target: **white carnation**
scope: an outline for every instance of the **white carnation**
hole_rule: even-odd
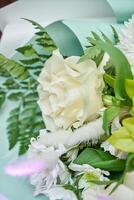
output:
[[[93,186],[94,184],[90,181],[94,180],[99,181],[105,181],[110,180],[106,177],[110,175],[111,174],[107,171],[102,170],[98,168],[95,168],[90,165],[86,164],[80,165],[73,163],[72,162],[69,166],[69,170],[70,169],[75,172],[76,177],[77,176],[82,175],[82,176],[79,181],[79,189],[83,189],[82,188],[86,189]]]
[[[64,59],[58,50],[53,52],[52,57],[47,60],[43,69],[38,79],[39,83],[38,91],[39,95],[39,103],[47,129],[51,131],[54,131],[58,129],[67,129],[73,126],[76,128],[82,126],[84,122],[88,122],[94,120],[98,115],[99,110],[103,107],[102,98],[102,92],[104,85],[103,80],[103,76],[97,67],[95,62],[92,60],[88,60],[78,64],[80,57],[76,56],[69,57]]]
[[[119,48],[123,51],[131,65],[133,74],[134,74],[134,14],[132,17],[132,19],[131,19],[127,22],[125,22],[125,27],[123,28],[122,29],[120,34],[119,35],[120,43],[118,45]]]

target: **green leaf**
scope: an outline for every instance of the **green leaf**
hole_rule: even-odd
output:
[[[1,87],[0,90],[0,108],[1,108],[5,101],[6,97],[6,93]]]
[[[112,42],[102,31],[101,33],[103,38],[105,42],[107,42],[111,44],[112,44]]]
[[[101,49],[96,46],[95,46],[88,48],[85,53],[80,59],[79,62],[82,62],[89,59],[92,59],[100,55],[101,51]]]
[[[14,92],[16,93],[12,93],[7,96],[8,98],[9,99],[13,101],[17,101],[21,99],[20,98],[24,95],[23,94],[22,92]]]
[[[132,101],[132,107],[130,113],[133,117],[134,115],[134,80],[132,80],[126,79],[125,82],[125,88],[128,95]]]
[[[114,35],[115,45],[119,43],[120,41],[118,34],[115,28],[111,25],[112,30]]]
[[[114,107],[107,108],[104,113],[103,118],[103,128],[106,134],[110,134],[110,126],[115,117],[119,115],[120,109],[119,107],[113,106]]]
[[[9,149],[11,149],[17,144],[15,143],[19,143],[20,147],[19,150],[19,154],[21,155],[25,153],[27,151],[30,141],[31,138],[34,137],[36,138],[39,134],[39,130],[45,127],[43,122],[41,113],[37,103],[38,96],[36,90],[35,88],[35,91],[29,91],[25,96],[23,92],[23,98],[21,99],[22,101],[19,107],[16,108],[11,111],[9,117],[7,121],[8,126],[7,126],[9,142]]]
[[[86,149],[78,156],[74,162],[75,163],[80,165],[84,164],[88,164],[96,168],[99,168],[104,170],[113,171],[120,171],[124,170],[125,166],[125,160],[120,160],[113,156],[107,152],[101,151],[103,150],[97,149],[88,148]]]
[[[7,58],[1,54],[0,55],[0,68],[2,68],[6,70],[9,74],[19,80],[24,80],[28,78],[29,76],[29,74],[27,70],[24,66],[20,64],[15,61],[11,60]]]
[[[10,112],[9,117],[7,123],[8,121],[8,128],[7,126],[8,134],[9,146],[9,150],[11,150],[16,144],[18,140],[19,132],[19,111],[20,111],[19,107],[18,107],[14,109]]]
[[[16,90],[20,88],[20,87],[19,83],[15,82],[15,81],[12,77],[7,79],[6,80],[3,84],[3,86],[5,86],[8,90],[12,90],[16,89]]]
[[[39,31],[44,32],[45,28],[43,27],[38,23],[32,20],[25,18],[21,18],[23,19],[31,23],[32,23],[32,24],[35,28],[36,29],[41,30]]]
[[[42,46],[45,51],[49,51],[51,52],[56,49],[57,49],[57,47],[54,41],[53,40],[46,31],[44,27],[43,27],[38,23],[32,20],[31,20],[24,18],[22,18],[30,22],[30,24],[31,22],[33,26],[36,26],[34,27],[40,31],[35,34],[38,36],[39,36],[36,40],[37,44],[41,46]]]
[[[114,132],[113,133],[109,139],[108,138],[109,143],[116,147],[118,149],[125,152],[129,152],[134,153],[134,118],[130,117],[132,118],[127,118],[123,120],[122,125],[123,123],[123,127],[122,127],[118,130]]]
[[[129,98],[126,92],[125,87],[125,79],[133,79],[133,75],[132,74],[130,65],[123,53],[118,49],[112,45],[113,44],[107,42],[103,42],[101,39],[100,41],[96,41],[97,46],[101,48],[101,49],[105,51],[109,54],[114,65],[115,66],[116,74],[114,88],[116,98],[118,98],[120,100],[125,100],[125,99],[129,100]]]
[[[111,87],[114,88],[115,80],[115,78],[114,78],[108,74],[106,72],[103,77],[104,77],[104,81]]]
[[[25,59],[21,60],[20,61],[20,62],[26,65],[32,65],[36,63],[41,62],[41,59],[37,58],[33,58],[31,59],[27,59],[23,60]]]
[[[16,51],[17,51],[26,57],[36,56],[37,54],[36,50],[35,50],[31,44],[27,45],[26,45],[22,47],[16,49]]]
[[[51,51],[57,48],[53,41],[47,33],[44,27],[33,21],[29,20],[39,30],[34,40],[34,45],[28,44],[16,50],[23,55],[20,57],[22,60],[17,61],[7,58],[0,53],[0,74],[5,80],[2,85],[2,89],[0,91],[0,107],[7,98],[11,100],[18,101],[17,103],[18,107],[10,112],[7,122],[7,129],[9,141],[9,149],[12,149],[18,142],[20,146],[19,150],[19,154],[23,154],[27,151],[31,138],[34,137],[36,138],[39,134],[39,130],[45,127],[40,110],[37,103],[38,98],[37,89],[38,84],[36,79],[35,74],[39,74],[43,66],[45,61],[52,55]],[[36,52],[36,46],[39,49]]]

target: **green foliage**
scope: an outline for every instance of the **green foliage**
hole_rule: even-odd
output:
[[[127,159],[125,169],[125,173],[130,172],[134,170],[134,154],[133,153],[129,153]]]
[[[80,165],[84,164],[88,164],[96,168],[99,168],[104,170],[113,171],[123,171],[125,167],[125,160],[120,160],[113,156],[107,152],[102,151],[101,149],[96,149],[88,148],[86,149],[78,156],[74,162],[75,163]]]
[[[9,145],[10,143],[9,149],[11,149],[15,146],[18,141],[20,145],[19,152],[20,155],[25,153],[27,150],[29,144],[32,137],[37,137],[40,129],[44,128],[44,124],[42,120],[41,113],[38,106],[37,101],[37,97],[38,99],[37,93],[30,91],[27,95],[23,96],[23,98],[21,106],[19,106],[11,111],[8,120],[8,125],[7,129],[8,131]]]
[[[35,49],[34,50],[33,45],[29,44],[30,45],[26,45],[15,50],[17,51],[26,57],[35,56],[37,55],[37,53]]]
[[[120,107],[113,106],[108,108],[107,108],[104,113],[103,118],[103,128],[106,134],[110,134],[111,130],[110,132],[110,126],[115,117],[117,117],[119,115],[120,111]]]
[[[124,119],[122,123],[123,125],[123,127],[122,127],[116,131],[114,132],[113,133],[109,139],[108,138],[109,143],[116,147],[118,149],[122,151],[127,152],[134,153],[134,118],[132,117]]]
[[[7,121],[8,123],[7,129],[8,133],[9,143],[9,150],[11,150],[16,144],[18,140],[19,132],[19,115],[20,109],[21,108],[17,107],[11,111],[9,117]]]
[[[115,45],[119,43],[120,41],[119,36],[115,28],[111,25],[112,30],[114,35]]]
[[[125,80],[126,78],[131,79],[133,79],[133,75],[132,74],[130,65],[127,60],[126,58],[120,50],[115,47],[111,44],[107,42],[101,40],[96,42],[98,46],[109,54],[114,65],[115,66],[116,74],[114,88],[115,95],[119,100],[123,100],[127,99],[127,100],[129,99],[127,93],[126,95],[125,84]]]
[[[103,57],[104,53],[105,52],[101,50],[96,44],[96,40],[99,40],[100,38],[96,33],[92,32],[93,36],[93,39],[92,37],[88,37],[87,39],[90,44],[91,45],[87,46],[87,48],[84,54],[80,59],[79,62],[82,62],[89,59],[92,59],[96,62],[97,66],[99,65]]]
[[[126,79],[125,82],[125,88],[128,95],[132,101],[132,107],[130,111],[130,113],[133,117],[134,115],[134,80],[132,80]]]
[[[106,83],[112,88],[114,88],[115,80],[115,78],[114,78],[108,74],[106,72],[103,77],[104,77],[104,79],[105,83]]]
[[[20,100],[21,97],[22,99],[23,93],[24,92],[19,92],[21,91],[17,92],[14,92],[8,95],[7,97],[9,100],[16,101]]]
[[[2,106],[6,99],[8,99],[12,101],[16,101],[17,107],[12,110],[9,115],[7,122],[7,129],[9,141],[9,149],[12,149],[19,142],[19,154],[22,155],[27,151],[30,140],[33,137],[37,137],[39,133],[39,130],[45,127],[42,119],[42,115],[38,106],[37,102],[38,98],[37,89],[37,85],[38,85],[36,76],[40,73],[45,61],[52,55],[52,52],[56,47],[53,41],[46,32],[44,27],[33,21],[29,20],[35,27],[40,31],[36,33],[36,36],[32,42],[32,44],[28,44],[24,46],[17,49],[20,58],[19,61],[14,61],[16,60],[9,59],[4,56],[0,54],[0,75],[3,79],[2,85],[0,91],[0,107]],[[36,49],[37,46],[40,46],[41,48],[38,52]],[[51,52],[50,50],[51,47]]]
[[[6,71],[13,77],[16,79],[21,80],[26,80],[29,76],[29,74],[27,70],[24,66],[13,60],[7,58],[1,54],[0,55],[0,68],[2,68]]]
[[[4,89],[0,88],[0,109],[5,101],[6,95],[6,91],[5,93]]]
[[[101,53],[101,49],[96,46],[92,46],[88,48],[87,48],[84,55],[80,58],[79,62],[82,62],[89,59],[95,59],[96,61],[96,59]]]
[[[125,89],[125,79],[133,79],[133,75],[132,74],[130,65],[124,54],[112,44],[112,43],[103,32],[102,34],[102,38],[97,34],[93,32],[92,31],[93,37],[94,38],[89,37],[88,39],[91,45],[86,51],[84,56],[81,57],[80,62],[91,58],[97,58],[97,57],[100,53],[101,52],[107,52],[109,55],[113,65],[115,68],[115,73],[114,90],[116,98],[123,101],[125,100],[130,101]],[[108,77],[107,77],[105,78],[110,78]],[[110,84],[112,83],[110,82],[109,82]],[[115,33],[115,30],[114,31]]]
[[[46,51],[52,52],[53,50],[57,49],[57,47],[55,43],[50,36],[49,36],[44,27],[43,27],[39,24],[36,22],[32,20],[27,19],[23,18],[26,20],[30,22],[35,28],[36,29],[37,29],[40,31],[36,33],[37,38],[36,39],[36,43],[40,46]]]
[[[38,23],[32,20],[24,18],[21,19],[23,19],[31,23],[33,23],[31,24],[35,27],[33,28],[40,30],[43,34],[45,29],[45,28]]]

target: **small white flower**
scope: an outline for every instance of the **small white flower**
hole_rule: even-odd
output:
[[[64,189],[64,188],[60,186],[55,186],[57,187],[54,187],[47,191],[46,195],[48,196],[50,200],[78,200],[74,192],[70,190]]]
[[[102,100],[102,91],[104,87],[103,75],[99,70],[96,65],[96,63],[92,60],[88,60],[78,64],[80,57],[76,56],[69,57],[64,59],[58,50],[53,52],[52,57],[47,60],[43,69],[39,76],[38,80],[40,84],[38,88],[39,98],[39,103],[43,116],[46,126],[48,130],[53,131],[63,128],[64,130],[69,128],[73,126],[75,128],[79,127],[83,125],[83,123],[91,121],[98,117],[98,113],[100,109],[103,105]]]
[[[103,181],[110,180],[105,176],[109,176],[109,172],[107,171],[102,170],[98,168],[95,168],[87,164],[80,165],[72,163],[69,166],[70,169],[76,173],[76,176],[82,175],[82,176],[79,182],[79,188],[82,189],[80,188],[84,188],[88,189],[86,188],[91,187],[94,185],[91,181],[95,180],[98,181]]]
[[[33,174],[30,178],[31,184],[35,186],[36,187],[35,194],[36,195],[41,194],[39,193],[45,194],[47,190],[56,185],[59,180],[61,184],[66,184],[70,182],[71,178],[70,174],[68,171],[68,170],[64,164],[60,159],[60,156],[66,152],[66,150],[63,145],[58,145],[60,146],[56,149],[53,147],[47,147],[40,143],[39,137],[37,140],[33,139],[31,140],[31,144],[29,148],[28,154],[28,158],[34,160],[42,160],[47,163],[47,168],[37,173]]]
[[[131,68],[134,75],[134,14],[132,17],[132,19],[131,19],[127,22],[125,22],[125,26],[123,27],[119,36],[120,40],[120,43],[118,45],[119,48],[121,49],[128,59],[128,60],[130,63],[132,68]]]

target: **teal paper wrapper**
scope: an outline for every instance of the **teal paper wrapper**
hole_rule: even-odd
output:
[[[134,12],[134,0],[107,0],[107,1],[113,10],[113,13],[115,13],[116,18],[115,22],[114,20],[106,23],[104,23],[104,19],[88,20],[65,20],[57,22],[48,26],[47,30],[50,35],[54,40],[60,49],[63,54],[68,56],[73,55],[81,55],[87,44],[86,36],[87,38],[90,34],[91,36],[91,31],[99,32],[102,31],[110,38],[113,39],[112,31],[110,25],[113,25],[116,29],[118,32],[123,26],[123,24],[124,20],[128,20]],[[2,143],[0,148],[1,150],[0,155],[2,156],[0,159],[0,193],[2,193],[6,195],[9,199],[10,200],[24,200],[24,199],[28,200],[32,200],[36,199],[39,200],[43,200],[47,199],[46,197],[42,196],[34,198],[33,195],[34,188],[30,185],[29,181],[24,178],[20,178],[10,177],[5,175],[4,172],[3,166],[8,163],[11,159],[17,155],[16,150],[15,150],[10,153],[8,153],[7,146],[7,141],[3,139],[3,143]],[[1,123],[5,123],[5,117],[4,117],[1,122]],[[5,110],[2,111],[5,112]]]

